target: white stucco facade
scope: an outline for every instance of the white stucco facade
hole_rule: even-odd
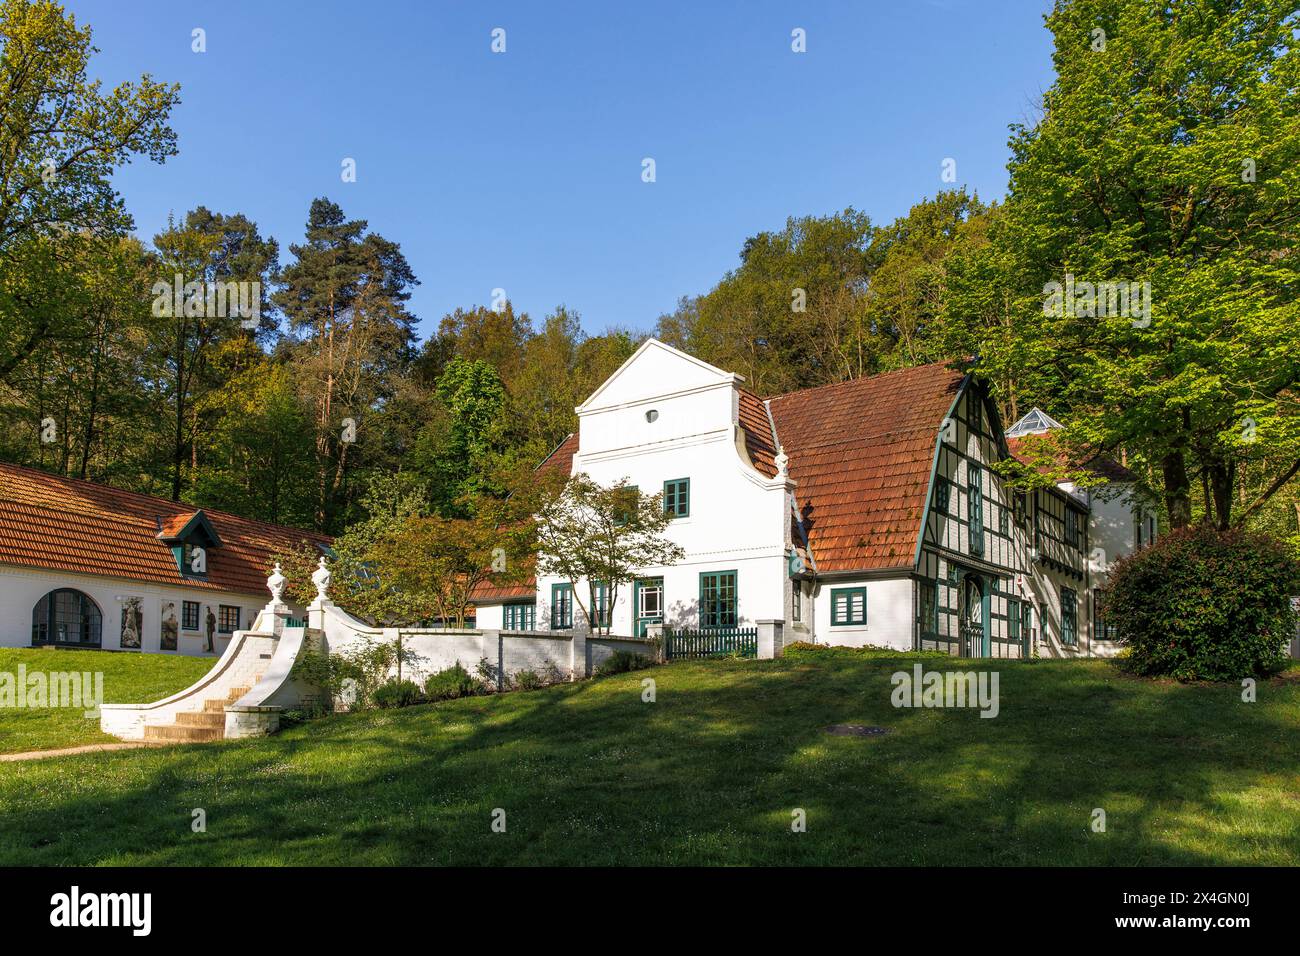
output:
[[[236,630],[248,628],[265,602],[265,595],[219,592],[207,589],[139,582],[127,579],[80,574],[43,569],[0,565],[0,647],[25,647],[33,645],[32,623],[34,610],[45,594],[64,589],[80,592],[94,603],[101,617],[99,648],[107,650],[133,650],[201,656],[220,656]],[[123,645],[123,610],[131,599],[138,599],[140,647]],[[220,622],[221,608],[238,609],[237,624],[226,629],[214,628],[213,651],[207,651],[206,618],[209,608]],[[164,612],[170,604],[176,618],[176,650],[162,650]],[[185,602],[197,606],[198,628],[185,628]],[[235,620],[233,609],[224,614],[228,623]]]
[[[668,535],[686,552],[681,561],[670,567],[646,567],[640,576],[648,580],[662,578],[663,624],[673,627],[695,627],[699,624],[700,575],[717,572],[735,574],[737,626],[748,627],[763,619],[787,620],[789,604],[790,497],[795,485],[787,476],[768,478],[753,467],[745,451],[743,431],[738,426],[740,377],[714,368],[654,342],[643,349],[578,409],[580,443],[572,468],[607,486],[623,479],[648,494],[663,492],[665,481],[689,480],[689,514],[673,519]],[[636,634],[637,628],[633,589],[625,587],[614,597],[612,633]],[[537,581],[537,626],[550,627],[554,586],[565,582],[544,575]],[[585,589],[579,597],[583,605],[590,603]]]

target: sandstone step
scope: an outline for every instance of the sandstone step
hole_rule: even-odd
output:
[[[175,724],[180,726],[203,727],[216,727],[223,728],[225,724],[225,716],[223,712],[217,711],[206,710],[193,712],[181,712],[176,715]]]
[[[252,685],[248,685],[250,686],[234,688],[230,691],[226,701],[228,703],[233,703],[248,693]]]
[[[224,724],[221,728],[211,727],[202,727],[175,725],[151,725],[144,728],[144,737],[145,741],[198,742],[219,740],[224,738]]]

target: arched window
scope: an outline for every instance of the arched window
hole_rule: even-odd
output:
[[[58,589],[48,593],[38,601],[33,611],[32,626],[32,645],[49,644],[63,644],[93,647],[101,647],[102,616],[98,607],[92,599],[80,591],[69,589]]]

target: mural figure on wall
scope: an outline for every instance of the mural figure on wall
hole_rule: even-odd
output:
[[[124,600],[121,615],[121,628],[120,647],[124,649],[141,649],[142,619],[141,597],[129,597]]]
[[[206,622],[206,645],[205,650],[208,652],[214,652],[214,635],[216,624],[216,618],[210,605],[207,607]]]
[[[162,601],[160,650],[165,651],[177,651],[179,626],[177,618],[175,601]]]

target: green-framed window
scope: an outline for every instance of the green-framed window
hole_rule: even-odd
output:
[[[552,630],[569,629],[573,628],[573,597],[571,584],[567,583],[552,584],[551,593],[550,624]]]
[[[1007,607],[1008,639],[1014,642],[1018,642],[1021,637],[1021,605],[1019,600],[1014,598],[1008,598]]]
[[[1005,537],[1009,535],[1009,516],[1008,509],[1003,505],[997,506],[998,514],[998,528],[999,534]]]
[[[517,631],[530,631],[535,629],[536,623],[536,607],[535,602],[516,602],[503,605],[503,629]]]
[[[792,621],[799,622],[803,620],[803,602],[802,583],[796,580],[792,582]]]
[[[1081,533],[1081,514],[1072,508],[1067,507],[1065,513],[1065,522],[1064,531],[1066,544],[1077,549],[1082,546]]]
[[[942,476],[936,476],[933,497],[935,511],[942,513],[948,513],[949,509],[951,494],[951,482],[946,478]]]
[[[977,390],[972,386],[968,394],[968,416],[970,429],[977,434],[983,432],[983,411],[982,402]]]
[[[1027,643],[1031,642],[1033,627],[1033,606],[1027,601],[1021,603],[1021,631],[1022,639]]]
[[[866,624],[867,606],[866,587],[853,587],[831,589],[831,626],[862,626]]]
[[[1073,589],[1062,587],[1060,591],[1061,637],[1062,644],[1069,646],[1076,646],[1078,641],[1078,603],[1077,594]]]
[[[677,517],[688,517],[690,513],[690,478],[680,478],[665,481],[663,488],[663,508],[665,513]]]
[[[723,572],[701,572],[699,580],[699,604],[700,626],[704,628],[714,628],[735,627],[738,622],[737,574],[733,570]]]
[[[627,525],[639,505],[640,494],[639,487],[635,485],[628,485],[621,488],[622,495],[619,499],[622,505],[621,515],[616,522],[619,526]]]
[[[981,556],[984,552],[984,537],[982,483],[982,473],[980,468],[974,465],[968,465],[968,532],[969,550],[972,555]]]
[[[612,611],[610,604],[610,590],[608,584],[604,582],[595,582],[592,587],[594,604],[593,609],[593,616],[596,627],[609,627],[611,623]]]
[[[922,634],[938,634],[938,581],[927,580],[919,582],[919,621]]]

